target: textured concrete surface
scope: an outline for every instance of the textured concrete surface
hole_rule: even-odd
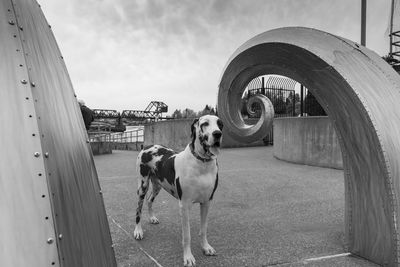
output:
[[[183,150],[187,144],[190,140],[191,130],[191,125],[194,119],[180,119],[178,120],[169,120],[156,122],[146,125],[144,129],[144,146],[156,144],[161,144],[168,147],[172,148],[176,150]]]
[[[260,33],[242,44],[230,57],[225,65],[219,84],[218,99],[218,115],[225,123],[226,128],[241,133],[245,141],[257,140],[258,135],[248,135],[257,128],[244,125],[238,113],[242,94],[248,81],[264,73],[272,73],[292,78],[308,88],[330,117],[340,141],[343,154],[343,162],[345,177],[346,235],[349,239],[348,243],[349,251],[383,265],[398,266],[400,261],[400,229],[396,226],[400,219],[400,163],[399,159],[400,143],[400,111],[398,104],[400,77],[382,57],[367,48],[347,39],[315,29],[300,27],[285,27]]]
[[[335,130],[329,117],[325,116],[319,117],[298,117],[276,118],[274,121],[274,156],[279,159],[291,162],[315,166],[343,169],[343,163],[341,150]]]
[[[198,237],[199,225],[199,207],[194,205],[191,215],[192,251],[199,266],[377,266],[370,262],[351,256],[310,261],[306,259],[346,253],[344,234],[344,183],[343,172],[339,170],[292,164],[274,159],[272,147],[245,148],[223,149],[219,158],[220,172],[220,180],[209,215],[209,243],[219,252],[215,258],[202,255]],[[151,225],[147,222],[143,223],[144,239],[138,242],[132,238],[135,222],[135,211],[137,203],[136,191],[137,187],[135,166],[137,151],[113,151],[113,154],[96,156],[95,161],[100,180],[109,221],[117,259],[119,266],[157,266],[150,256],[162,266],[182,266],[181,227],[177,201],[163,190],[155,201],[154,208],[160,221],[160,225]],[[148,218],[147,207],[144,206],[144,221]]]
[[[112,153],[111,143],[109,142],[90,142],[91,147],[93,155],[110,154]]]
[[[184,119],[161,121],[152,123],[145,126],[144,131],[144,146],[155,144],[161,144],[168,147],[172,148],[178,151],[183,150],[191,139],[191,133],[190,129],[194,119],[190,118],[191,119]],[[261,140],[250,143],[246,142],[241,143],[231,137],[229,129],[224,126],[223,133],[224,138],[223,138],[221,146],[225,148],[238,147],[260,146],[264,146],[264,142]],[[256,123],[259,119],[245,119],[246,124],[252,125]]]

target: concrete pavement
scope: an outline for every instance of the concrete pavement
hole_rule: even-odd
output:
[[[273,147],[223,149],[219,158],[220,174],[219,184],[209,216],[209,242],[217,251],[218,255],[214,257],[207,257],[202,254],[197,233],[199,229],[199,205],[194,205],[191,214],[192,251],[196,259],[197,266],[377,266],[372,263],[356,257],[339,255],[346,253],[344,235],[344,180],[342,171],[331,169],[292,164],[277,160],[272,155]],[[144,205],[144,240],[138,241],[133,239],[137,201],[137,177],[135,163],[138,152],[130,151],[114,151],[111,155],[96,156],[95,161],[102,189],[117,259],[119,266],[182,266],[181,227],[177,201],[163,190],[156,199],[153,207],[160,222],[159,226],[147,223],[147,207]]]

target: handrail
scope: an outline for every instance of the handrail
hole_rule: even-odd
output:
[[[92,142],[103,142],[124,143],[134,143],[143,142],[144,140],[144,128],[142,127],[140,128],[126,131],[121,133],[101,132],[88,132],[89,136],[89,141]]]

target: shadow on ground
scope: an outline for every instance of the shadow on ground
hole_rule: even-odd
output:
[[[191,213],[192,250],[198,266],[377,266],[357,257],[342,257],[309,261],[305,259],[345,253],[344,226],[344,184],[343,171],[292,164],[277,160],[272,155],[273,147],[224,149],[218,159],[220,168],[219,183],[209,215],[209,242],[218,252],[217,257],[206,257],[201,252],[198,235],[199,227],[199,205],[194,206]],[[182,266],[181,229],[178,202],[163,190],[155,201],[154,208],[161,223],[153,226],[147,222],[147,207],[144,205],[144,239],[138,242],[132,238],[134,228],[137,202],[136,192],[137,188],[136,159],[138,152],[126,151],[115,151],[110,155],[95,156],[95,161],[98,172],[110,225],[118,266],[157,266],[154,260],[164,267]]]

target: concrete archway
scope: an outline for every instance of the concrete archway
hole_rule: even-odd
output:
[[[327,112],[333,123],[338,136],[343,156],[345,179],[345,222],[347,245],[350,252],[380,264],[397,266],[399,262],[399,232],[397,226],[399,219],[400,167],[400,113],[398,101],[400,97],[400,76],[384,61],[375,53],[353,42],[331,34],[313,29],[291,27],[269,31],[254,37],[237,49],[228,61],[222,74],[218,97],[218,110],[230,134],[240,141],[248,140],[253,141],[266,133],[260,125],[252,126],[244,124],[237,107],[245,86],[251,79],[264,74],[277,74],[287,76],[304,84],[316,97]],[[258,124],[265,124],[265,119]]]

